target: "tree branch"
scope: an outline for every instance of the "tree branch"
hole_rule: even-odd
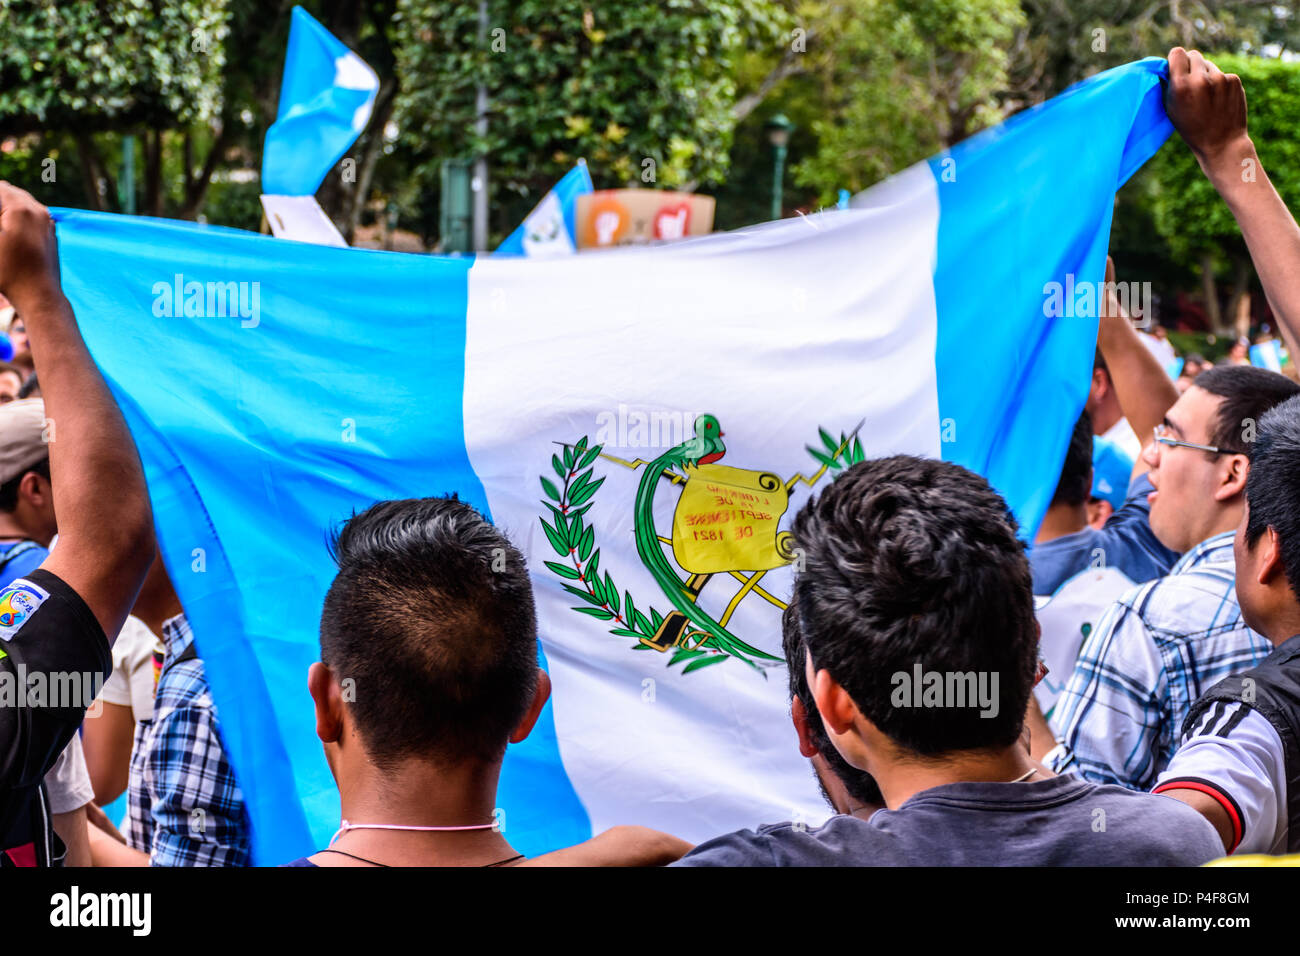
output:
[[[374,173],[384,143],[384,130],[394,110],[398,88],[396,80],[389,76],[381,82],[371,120],[371,129],[363,148],[356,181],[346,203],[344,214],[344,234],[350,242],[357,226],[372,184]]]
[[[116,209],[116,193],[115,184],[111,176],[104,167],[90,132],[81,128],[71,133],[77,145],[78,158],[87,199],[94,209],[101,211]],[[101,180],[107,187],[103,195],[100,191]]]
[[[781,59],[768,73],[763,79],[756,90],[738,99],[732,109],[733,118],[737,124],[743,121],[758,107],[774,88],[790,76],[805,72],[801,58],[807,54],[796,51],[791,47],[785,51]],[[814,39],[818,32],[814,29],[807,32],[803,38],[805,43]]]
[[[226,147],[233,124],[221,120],[217,134],[206,156],[204,164],[198,175],[190,179],[189,168],[187,163],[187,181],[185,199],[180,214],[180,218],[193,219],[202,205],[217,164],[223,159]]]

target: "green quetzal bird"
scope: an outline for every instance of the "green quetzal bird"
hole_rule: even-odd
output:
[[[646,467],[638,488],[635,503],[635,535],[638,554],[664,593],[682,615],[697,628],[713,637],[712,646],[745,659],[746,655],[774,661],[778,659],[749,645],[732,634],[690,599],[689,593],[665,557],[654,522],[654,496],[658,482],[665,473],[676,469],[686,473],[686,468],[715,462],[722,458],[726,450],[722,439],[724,434],[718,421],[712,414],[702,414],[694,422],[694,437],[666,451]]]

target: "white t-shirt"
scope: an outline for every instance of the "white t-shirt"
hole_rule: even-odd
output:
[[[1158,780],[1153,792],[1161,792],[1175,782],[1191,784],[1219,800],[1234,820],[1238,841],[1232,853],[1285,854],[1288,840],[1288,805],[1285,758],[1282,742],[1272,724],[1255,710],[1236,701],[1218,701],[1185,739]]]
[[[1135,461],[1139,458],[1142,452],[1142,443],[1125,417],[1122,417],[1104,433],[1101,437],[1119,446],[1124,453]]]
[[[144,623],[134,616],[128,616],[112,648],[113,672],[103,685],[98,699],[106,703],[129,707],[136,722],[149,719],[152,713],[155,686],[153,670],[153,654],[158,638]]]
[[[1145,332],[1139,332],[1139,337],[1143,344],[1160,363],[1163,368],[1167,368],[1173,363],[1177,356],[1173,345],[1167,341]]]
[[[79,734],[74,734],[70,742],[61,754],[55,764],[43,778],[49,801],[51,815],[72,812],[94,801],[94,792],[86,764]]]
[[[1115,567],[1090,567],[1068,579],[1051,597],[1035,596],[1035,612],[1040,628],[1039,654],[1049,671],[1034,689],[1034,694],[1045,717],[1050,719],[1059,698],[1072,674],[1084,641],[1113,602],[1134,586],[1134,582]]]

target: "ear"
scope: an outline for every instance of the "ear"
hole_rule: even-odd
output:
[[[320,740],[327,744],[338,742],[342,735],[344,724],[343,702],[341,688],[326,664],[318,661],[310,665],[308,677],[308,688],[314,702],[316,717],[316,731]]]
[[[846,734],[854,728],[859,711],[848,692],[830,675],[829,671],[823,669],[815,672],[809,682],[820,714],[827,729],[838,735]]]
[[[1042,658],[1040,651],[1037,657],[1035,675],[1033,685],[1035,688],[1047,674],[1049,671],[1045,663]],[[1035,632],[1035,646],[1041,649],[1042,628],[1035,612],[1034,620]]]
[[[1239,495],[1244,495],[1249,469],[1249,458],[1243,454],[1232,454],[1228,456],[1226,468],[1221,474],[1221,482],[1214,494],[1215,500],[1222,502],[1231,500]]]
[[[541,711],[549,698],[551,691],[551,683],[548,674],[539,667],[537,687],[532,700],[525,714],[509,738],[509,743],[519,743],[528,737],[540,715]]]
[[[1268,527],[1261,540],[1255,546],[1263,549],[1257,577],[1258,584],[1267,586],[1281,575],[1284,579],[1285,573],[1282,561],[1282,543],[1280,537],[1274,528]]]
[[[808,724],[808,714],[801,699],[794,697],[791,703],[791,718],[798,738],[800,754],[804,757],[811,758],[818,756],[821,752],[812,742]]]
[[[1035,688],[1048,674],[1048,664],[1043,662],[1043,658],[1039,657],[1039,662],[1035,665],[1034,674],[1034,682]],[[1037,646],[1043,646],[1043,624],[1039,624],[1039,615],[1034,614],[1034,644]]]
[[[45,505],[49,491],[49,485],[42,477],[35,472],[29,470],[21,479],[19,487],[19,496],[29,498],[37,507]]]

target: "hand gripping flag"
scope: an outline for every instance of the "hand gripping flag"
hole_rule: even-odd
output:
[[[374,71],[301,7],[294,6],[276,121],[266,132],[263,151],[262,192],[269,195],[309,196],[315,193],[325,175],[354,142],[369,120],[380,82]]]
[[[1160,101],[1164,61],[1148,60],[1100,74],[858,197],[857,207],[662,245],[536,261],[510,257],[448,258],[300,245],[226,229],[67,210],[57,212],[64,281],[91,349],[123,408],[145,463],[164,558],[193,624],[236,772],[250,803],[257,861],[276,864],[323,846],[339,820],[336,792],[316,737],[304,675],[318,654],[317,623],[332,570],[326,531],[375,499],[459,493],[489,515],[528,555],[553,696],[531,737],[508,750],[498,798],[508,839],[525,854],[573,843],[615,823],[643,823],[698,841],[742,826],[825,815],[789,723],[778,619],[791,582],[790,520],[799,508],[854,460],[898,452],[947,458],[983,473],[1009,500],[1030,539],[1050,499],[1073,425],[1086,396],[1096,335],[1095,300],[1061,316],[1044,305],[1063,284],[1078,292],[1102,280],[1114,192],[1171,132]]]

